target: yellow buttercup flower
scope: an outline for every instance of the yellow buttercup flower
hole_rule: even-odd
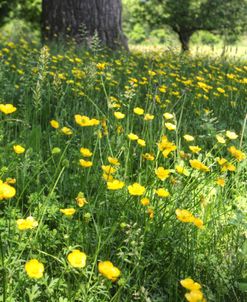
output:
[[[102,177],[103,177],[104,180],[108,182],[112,182],[114,179],[114,178],[111,174],[103,173]]]
[[[217,163],[222,166],[223,165],[228,162],[227,161],[225,158],[217,158]]]
[[[236,167],[232,164],[230,163],[226,163],[222,166],[221,171],[223,172],[228,171],[232,172],[236,171]]]
[[[176,145],[172,142],[169,141],[167,137],[168,136],[162,136],[161,141],[157,144],[160,151],[162,151],[163,156],[166,158],[168,157],[168,156],[171,152],[176,150],[177,149]]]
[[[194,137],[190,135],[187,134],[183,136],[184,139],[189,142],[194,141]]]
[[[12,113],[16,111],[18,109],[11,104],[0,104],[0,111],[7,115]]]
[[[234,140],[238,138],[238,136],[235,132],[227,131],[226,130],[226,135],[229,139]]]
[[[137,107],[135,108],[134,108],[133,112],[138,115],[143,115],[144,113],[144,109],[140,108],[141,107]]]
[[[116,267],[111,263],[113,262],[107,261],[102,261],[104,262],[99,262],[98,267],[98,269],[100,273],[101,274],[108,279],[114,282],[118,279],[121,274],[121,271]]]
[[[165,169],[162,167],[158,167],[155,171],[156,176],[161,180],[163,181],[163,180],[167,179],[170,175],[170,171],[169,169]]]
[[[67,258],[70,265],[76,268],[84,268],[86,265],[86,261],[87,257],[85,253],[80,251],[81,250],[76,249],[69,253],[67,257]]]
[[[128,133],[128,138],[131,140],[137,140],[140,138],[138,136],[132,133],[130,133],[129,135]]]
[[[246,157],[245,153],[244,153],[236,148],[235,146],[230,146],[228,149],[229,153],[239,161],[241,161],[245,159]]]
[[[186,176],[190,175],[189,174],[188,170],[183,166],[177,165],[176,164],[175,169],[177,172],[177,173],[182,174]]]
[[[221,135],[218,134],[217,133],[216,138],[219,144],[220,143],[221,144],[225,144],[226,142],[225,138]]]
[[[108,165],[102,165],[101,167],[103,171],[107,174],[113,174],[117,171],[116,168],[112,167],[114,166]]]
[[[139,138],[137,141],[138,145],[142,146],[140,147],[145,147],[146,145],[146,144],[145,140]]]
[[[120,165],[120,164],[117,158],[108,156],[108,158],[107,158],[109,163],[112,165],[116,165],[116,166]]]
[[[152,161],[155,159],[154,155],[149,153],[146,153],[142,155],[143,158],[147,160]]]
[[[153,208],[148,208],[147,211],[148,215],[149,213],[149,218],[152,219],[154,218],[154,212]]]
[[[84,193],[80,192],[79,192],[75,200],[76,200],[77,204],[79,207],[83,207],[87,202],[86,197],[85,199]]]
[[[195,226],[201,229],[203,228],[203,222],[200,218],[194,217],[193,221],[192,222]]]
[[[6,183],[3,183],[0,179],[0,200],[6,199],[10,199],[14,197],[16,193],[16,192],[15,188]]]
[[[189,149],[194,153],[199,153],[201,150],[202,149],[198,146],[189,146]]]
[[[115,118],[120,119],[121,119],[125,118],[125,114],[122,113],[122,112],[116,111],[118,112],[114,112],[114,114]]]
[[[187,210],[182,209],[181,211],[181,209],[177,209],[175,212],[178,220],[179,220],[186,223],[189,222],[193,222],[194,218],[193,214]]]
[[[83,127],[91,126],[95,126],[100,124],[100,121],[96,119],[90,119],[90,118],[86,116],[82,116],[78,114],[74,116],[75,118],[75,122],[79,125]]]
[[[80,148],[80,154],[81,152],[82,156],[87,157],[91,157],[93,153],[87,148]]]
[[[154,115],[148,114],[148,113],[144,115],[144,119],[145,121],[149,121],[154,119]]]
[[[203,297],[203,293],[199,290],[194,290],[190,292],[185,294],[185,299],[186,297],[187,301],[192,302],[202,302]]]
[[[66,135],[68,135],[68,136],[73,134],[73,132],[70,128],[66,127],[63,127],[61,130],[62,133]]]
[[[145,197],[140,200],[142,201],[140,201],[143,206],[148,206],[150,203],[150,199],[146,197]]]
[[[128,186],[128,190],[130,194],[135,196],[139,196],[144,194],[146,189],[144,189],[146,188],[138,183],[134,183],[133,185]]]
[[[177,130],[176,129],[176,125],[171,123],[165,123],[166,128],[171,131]]]
[[[93,165],[92,161],[87,161],[83,159],[80,159],[79,162],[82,167],[88,168],[92,166]]]
[[[173,118],[175,116],[172,114],[167,112],[163,114],[163,117],[168,120]],[[169,128],[169,130],[170,130],[170,129]]]
[[[158,188],[160,189],[156,189],[155,192],[158,196],[163,198],[171,196],[170,195],[170,194],[167,190],[163,188]]]
[[[226,186],[225,185],[225,179],[223,178],[219,178],[216,180],[216,184],[222,187]]]
[[[21,154],[25,152],[25,148],[20,145],[14,145],[13,148],[15,153],[17,154]]]
[[[118,190],[123,188],[125,184],[123,183],[125,182],[121,181],[114,179],[115,180],[109,181],[107,183],[107,189],[112,190]]]
[[[195,160],[191,160],[189,161],[192,168],[205,172],[209,172],[211,170],[208,167],[198,160],[194,159]]]
[[[73,216],[75,214],[76,210],[73,208],[67,208],[65,209],[60,209],[60,212],[64,214],[66,216]]]
[[[31,216],[30,216],[25,219],[19,219],[16,221],[17,227],[19,230],[23,230],[32,229],[38,226],[38,222]]]
[[[194,290],[199,290],[201,289],[201,285],[193,280],[194,279],[188,278],[181,280],[180,282],[183,287],[191,291]]]
[[[55,120],[51,120],[50,123],[50,124],[53,128],[58,129],[60,127],[59,122]]]
[[[43,277],[44,269],[44,265],[36,259],[32,259],[27,262],[26,262],[25,266],[25,270],[27,274],[30,278],[38,279]]]

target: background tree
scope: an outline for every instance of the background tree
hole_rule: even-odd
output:
[[[40,26],[41,6],[41,1],[43,0],[10,0],[12,1],[6,0],[0,0],[0,26],[1,26],[13,19],[21,19],[26,21],[27,22],[32,24],[32,26],[36,27]]]
[[[58,37],[64,37],[68,36],[73,38],[80,43],[86,36],[88,42],[96,33],[103,44],[113,49],[121,47],[127,48],[127,41],[122,31],[122,5],[121,0],[71,0],[43,0],[42,5],[42,26],[43,38],[51,40]]]
[[[139,18],[144,19],[152,26],[169,25],[173,31],[177,33],[183,49],[185,51],[189,49],[189,42],[192,35],[199,30],[206,30],[213,33],[230,37],[235,36],[246,30],[247,0],[164,0],[138,0],[145,9],[139,10]]]

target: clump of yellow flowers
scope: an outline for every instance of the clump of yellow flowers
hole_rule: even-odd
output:
[[[116,267],[111,263],[113,262],[107,261],[103,261],[98,263],[98,269],[100,273],[101,274],[108,279],[114,282],[118,279],[121,274],[121,271]]]
[[[185,223],[192,223],[197,227],[201,229],[202,227],[203,229],[203,221],[199,218],[195,217],[192,213],[187,210],[183,209],[178,209],[174,212],[176,212],[177,219]]]
[[[188,290],[190,291],[185,294],[185,296],[186,300],[190,302],[206,302],[206,300],[201,290],[201,285],[197,282],[190,278],[187,278],[182,280],[181,279],[180,283],[182,286]]]
[[[6,199],[10,199],[14,197],[16,195],[16,191],[14,187],[10,186],[7,182],[4,183],[1,179],[0,181],[0,200]]]
[[[20,230],[25,230],[32,229],[38,226],[38,222],[31,216],[30,216],[25,219],[19,219],[16,221],[17,227]]]

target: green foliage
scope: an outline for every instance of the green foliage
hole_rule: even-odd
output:
[[[246,32],[247,26],[246,16],[247,14],[247,0],[206,0],[180,0],[176,1],[170,0],[151,0],[143,1],[139,0],[139,7],[135,5],[135,13],[138,19],[138,23],[144,20],[152,27],[160,27],[165,24],[171,27],[173,31],[177,33],[184,48],[188,47],[189,40],[193,33],[199,30],[205,30],[217,34],[225,36],[227,41],[235,39],[229,37],[236,37],[241,33]]]
[[[191,277],[202,285],[202,291],[208,302],[228,301],[235,302],[244,301],[246,286],[246,160],[243,154],[246,150],[246,61],[228,61],[224,58],[195,57],[162,51],[158,52],[109,53],[101,51],[95,35],[92,52],[75,46],[40,47],[22,37],[15,44],[0,37],[0,180],[17,189],[12,199],[6,197],[6,184],[0,183],[0,301],[105,302],[153,301],[182,302],[186,291],[180,284],[181,279]],[[112,176],[124,182],[124,188],[115,191],[107,189],[107,184],[103,176],[102,165],[109,165],[109,156],[116,157],[119,162]],[[110,281],[99,272],[98,262],[108,260],[121,270],[121,277],[115,282]],[[38,279],[30,278],[25,270],[25,264],[33,258],[44,264],[44,275]],[[86,267],[76,269],[68,261],[69,252],[79,249],[87,254]],[[31,228],[21,231],[17,226],[17,220],[31,216],[39,223]],[[130,195],[128,187],[135,182],[140,183],[146,190],[143,196]],[[176,217],[176,209],[186,209],[194,215],[186,223]],[[87,118],[83,117],[80,125],[74,120],[77,114],[97,119],[94,126],[86,126]],[[191,167],[191,159],[196,159],[208,167],[208,173]],[[168,179],[161,180],[155,172],[159,166],[169,171]],[[4,114],[5,103],[13,104],[18,109],[10,114]],[[165,188],[171,194],[165,198],[159,197],[156,192],[157,188]],[[166,150],[175,147],[169,154],[164,154],[159,143],[162,137]],[[91,157],[83,157],[80,147],[91,149]],[[127,136],[132,132],[145,141],[131,141]],[[78,163],[82,159],[93,162],[91,167],[83,167]],[[65,215],[59,210],[73,208],[76,212],[70,216]],[[25,152],[17,154],[12,148],[16,145],[24,146]],[[205,228],[195,226],[195,217],[200,218]],[[194,136],[194,141],[189,142],[184,139],[185,134]],[[202,150],[192,153],[190,146],[199,146]],[[145,205],[140,201],[145,195],[151,202]],[[136,115],[136,107],[141,107],[145,114]],[[231,154],[228,149],[232,146],[241,151]],[[58,128],[52,128],[51,119],[59,122]],[[216,182],[221,177],[226,182],[222,187]],[[87,202],[82,205],[77,200],[85,196]],[[116,112],[123,112],[122,120],[116,118]],[[223,157],[228,165],[218,163]],[[218,142],[216,135],[220,135],[224,141]],[[153,119],[148,120],[146,114],[153,115]],[[170,123],[175,126],[176,130],[170,130]],[[70,128],[71,134],[65,131],[64,127]]]
[[[32,24],[32,26],[38,27],[40,25],[41,7],[41,1],[43,0],[13,0],[9,1],[1,0],[0,5],[0,26],[1,26],[13,19],[21,19],[26,21]]]

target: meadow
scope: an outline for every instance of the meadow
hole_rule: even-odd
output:
[[[83,50],[72,44],[68,47],[40,46],[34,41],[21,40],[11,43],[2,37],[0,41],[0,141],[1,154],[0,207],[0,301],[14,302],[35,301],[67,302],[71,301],[96,302],[118,301],[175,302],[181,301],[200,302],[245,302],[247,288],[246,259],[247,255],[246,232],[246,178],[247,60],[218,57],[182,55],[164,50],[144,51],[135,50],[130,53],[107,53],[94,44],[91,50]]]

